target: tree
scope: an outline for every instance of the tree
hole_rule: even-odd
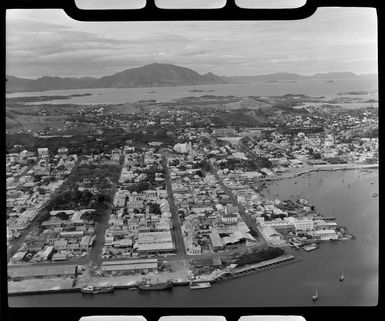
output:
[[[150,213],[158,214],[159,215],[161,214],[161,210],[159,204],[153,203],[149,203],[149,207]]]

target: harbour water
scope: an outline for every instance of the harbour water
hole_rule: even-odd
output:
[[[69,99],[55,100],[44,102],[44,104],[117,104],[153,99],[162,102],[185,97],[198,97],[206,95],[226,96],[233,95],[238,97],[255,96],[270,96],[290,94],[302,94],[315,97],[324,96],[333,99],[338,92],[365,91],[375,91],[378,87],[378,80],[375,78],[354,78],[352,79],[341,79],[328,82],[324,79],[320,80],[303,80],[293,83],[278,83],[256,82],[237,84],[203,85],[199,86],[159,87],[137,88],[109,88],[87,89],[59,90],[54,90],[38,92],[23,92],[8,94],[5,96],[9,98],[15,97],[36,96],[61,96],[90,93],[92,96],[87,96],[73,97]],[[370,98],[377,98],[377,93],[371,93]],[[196,92],[196,90],[202,90],[203,92]]]
[[[271,198],[288,199],[300,197],[307,198],[323,216],[335,216],[338,223],[348,228],[348,232],[354,235],[357,239],[344,242],[324,242],[319,249],[309,252],[287,249],[288,253],[300,256],[304,259],[300,262],[226,282],[213,285],[210,289],[192,291],[187,286],[175,287],[170,291],[141,291],[118,290],[111,294],[103,294],[92,296],[83,296],[79,293],[63,293],[44,295],[17,296],[9,298],[9,305],[13,307],[94,307],[98,306],[111,307],[240,307],[297,306],[372,306],[377,304],[378,288],[379,197],[372,197],[373,193],[378,193],[378,170],[370,170],[363,172],[356,170],[312,173],[310,175],[268,183],[264,194]],[[320,299],[315,303],[310,299],[317,288]],[[343,270],[346,279],[341,283],[338,278]]]

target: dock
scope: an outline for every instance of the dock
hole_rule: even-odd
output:
[[[225,272],[211,281],[213,283],[221,282],[260,272],[287,265],[291,264],[296,263],[302,260],[302,258],[291,255],[284,255],[277,258],[270,260],[265,261],[255,264],[233,269]]]
[[[240,267],[236,267],[232,269],[224,270],[218,275],[206,277],[192,281],[192,283],[202,283],[203,286],[198,288],[207,288],[211,287],[211,284],[222,282],[241,277],[283,266],[299,262],[302,258],[287,254],[276,258],[258,263]],[[81,287],[72,287],[74,288],[62,289],[48,289],[46,290],[9,292],[8,296],[31,295],[57,293],[81,292]],[[132,290],[136,289],[137,285],[136,283],[131,283],[133,284],[114,285],[114,290]],[[191,285],[190,281],[181,280],[173,280],[173,286],[187,286]]]

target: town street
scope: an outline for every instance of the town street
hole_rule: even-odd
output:
[[[220,177],[217,172],[217,168],[213,165],[211,161],[210,160],[211,171],[213,175],[215,175],[216,178],[218,182],[221,186],[222,188],[230,198],[232,202],[232,204],[238,208],[239,209],[239,213],[242,219],[246,224],[250,230],[251,234],[251,235],[255,237],[258,245],[265,245],[266,243],[265,239],[263,237],[260,232],[257,228],[255,223],[246,213],[243,207],[238,202],[231,190],[225,185],[223,181]]]
[[[168,196],[168,200],[172,217],[172,226],[171,233],[175,244],[175,248],[177,256],[185,256],[186,252],[182,235],[181,230],[181,226],[182,224],[178,214],[177,208],[176,208],[173,194],[171,184],[171,179],[168,165],[166,156],[162,153],[162,158],[166,173],[165,178],[167,192]]]

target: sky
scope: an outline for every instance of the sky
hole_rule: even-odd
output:
[[[60,9],[18,9],[6,10],[6,69],[7,75],[29,78],[37,78],[45,75],[50,76],[77,77],[87,76],[100,77],[154,62],[169,63],[190,68],[200,73],[212,72],[222,76],[255,75],[282,72],[290,72],[307,75],[323,72],[350,71],[358,74],[377,73],[377,16],[375,8],[319,8],[311,17],[302,20],[286,21],[184,21],[162,22],[82,22],[71,19]]]

